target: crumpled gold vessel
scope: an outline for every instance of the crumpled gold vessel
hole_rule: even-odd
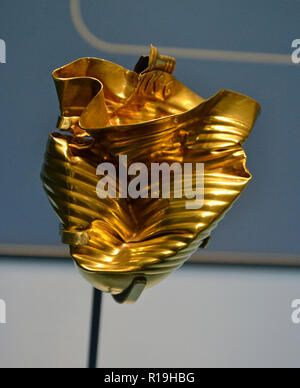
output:
[[[204,247],[212,230],[241,193],[251,178],[250,174],[245,165],[246,157],[241,145],[247,138],[259,111],[259,105],[249,97],[224,89],[208,100],[203,99],[174,78],[175,59],[158,55],[158,50],[151,46],[150,56],[141,57],[133,72],[108,61],[92,58],[83,58],[54,71],[53,75],[60,103],[61,113],[58,124],[60,131],[50,134],[42,174],[44,187],[51,202],[62,223],[61,233],[63,242],[70,245],[71,254],[84,277],[95,287],[112,294],[118,302],[134,302],[144,289],[156,284],[182,265],[200,246]],[[204,204],[201,209],[186,209],[186,198],[154,199],[107,198],[99,199],[96,193],[96,185],[100,178],[96,174],[96,168],[101,162],[108,161],[118,166],[118,155],[127,155],[129,163],[142,162],[149,166],[152,162],[205,163],[204,188]]]

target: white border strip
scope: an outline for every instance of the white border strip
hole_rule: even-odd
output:
[[[199,252],[193,255],[191,259],[187,262],[198,264],[221,264],[265,266],[300,267],[300,255],[267,253],[223,252],[214,252],[203,250],[199,250]],[[0,244],[0,257],[25,257],[32,258],[36,257],[45,258],[71,258],[68,247],[66,246],[50,246],[28,245],[18,245]]]
[[[216,50],[196,49],[190,48],[168,47],[159,47],[159,50],[165,55],[181,58],[205,60],[224,61],[250,63],[282,65],[294,65],[291,59],[291,55],[283,54],[257,53],[251,52]],[[102,51],[115,54],[130,54],[139,56],[148,52],[150,47],[141,45],[122,44],[110,43],[99,38],[92,33],[86,25],[83,19],[81,11],[81,0],[70,0],[70,10],[73,23],[80,36],[93,47]]]

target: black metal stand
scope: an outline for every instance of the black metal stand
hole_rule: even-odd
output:
[[[102,304],[102,292],[94,288],[93,293],[92,313],[91,320],[90,343],[89,353],[88,368],[90,369],[94,369],[97,367],[98,355],[98,348],[100,333],[101,308]]]

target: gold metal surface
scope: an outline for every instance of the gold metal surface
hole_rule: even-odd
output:
[[[172,74],[175,69],[175,59],[160,55],[153,46],[149,56],[141,58],[132,72],[108,61],[92,58],[83,58],[54,71],[53,75],[60,103],[61,113],[58,123],[59,132],[51,133],[48,143],[42,174],[44,186],[51,203],[62,222],[62,241],[70,245],[71,254],[84,277],[97,288],[114,295],[117,302],[134,302],[144,289],[154,285],[178,268],[201,246],[205,246],[212,231],[240,194],[251,178],[245,164],[246,157],[241,145],[248,137],[259,111],[259,105],[249,97],[231,91],[223,90],[210,99],[205,100],[180,83]],[[129,164],[137,162],[143,163],[150,167],[151,163],[204,163],[204,204],[201,209],[186,209],[186,198],[176,198],[172,190],[170,198],[149,199],[113,198],[99,199],[96,193],[96,187],[100,177],[96,175],[97,166],[103,162],[111,162],[117,167],[119,155],[127,155]],[[194,171],[190,179],[194,182],[196,178]]]

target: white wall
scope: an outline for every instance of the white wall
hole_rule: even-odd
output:
[[[291,321],[291,301],[300,296],[300,270],[287,270],[211,267],[192,266],[178,272],[171,278],[144,295],[140,302],[132,306],[118,306],[109,298],[105,298],[103,321],[101,366],[106,367],[300,367],[300,326],[293,325]]]
[[[62,264],[55,260],[47,264],[44,260],[36,261],[25,259],[18,261],[11,259],[4,261],[0,258],[0,299],[5,300],[7,311],[7,325],[0,324],[0,367],[78,367],[85,366],[87,358],[91,298],[91,288],[77,274],[72,265]]]
[[[300,270],[198,266],[187,266],[159,285],[147,291],[136,305],[117,305],[108,294],[104,299],[102,322],[99,366],[107,367],[300,367],[300,327],[291,323],[291,301],[300,297]],[[0,298],[7,302],[7,325],[0,325],[0,367],[85,367],[87,358],[91,297],[91,288],[77,273],[73,265],[54,263],[8,260],[0,260]]]

